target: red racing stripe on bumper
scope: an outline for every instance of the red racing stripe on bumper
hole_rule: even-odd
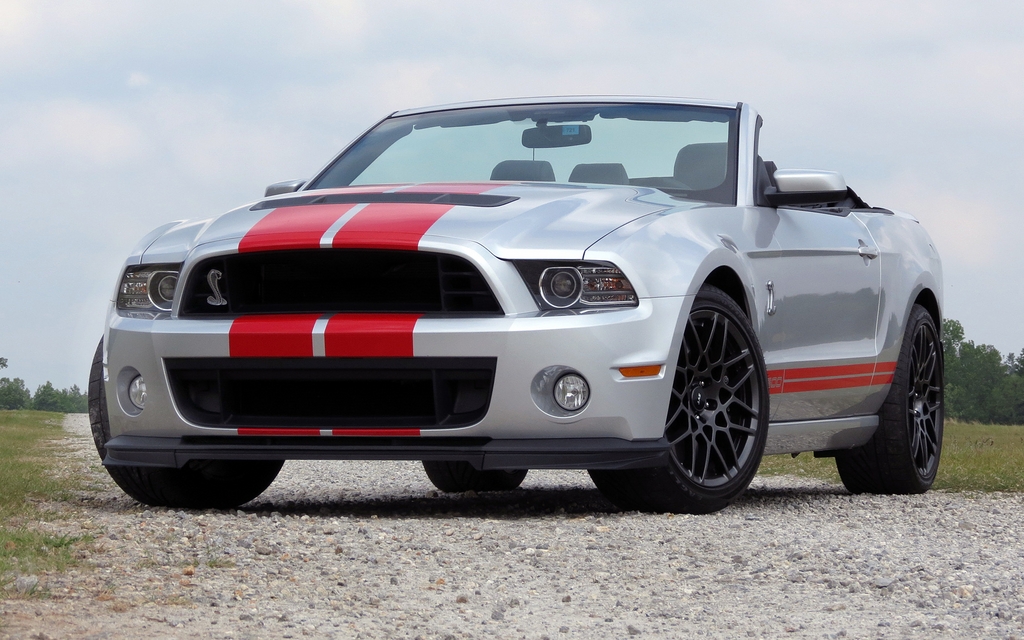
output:
[[[234,320],[229,331],[229,353],[231,357],[313,357],[313,328],[320,314],[292,314],[290,315],[263,315],[238,317]]]
[[[339,248],[417,250],[420,240],[430,227],[454,206],[445,204],[378,203],[368,205],[360,211],[340,229],[334,237],[332,247]]]
[[[245,427],[237,429],[237,436],[262,436],[266,437],[279,436],[322,436],[326,435],[344,437],[417,437],[421,435],[421,430],[417,428],[383,428],[377,429],[343,428],[324,430],[316,428],[282,428]]]
[[[321,436],[321,429],[297,428],[238,428],[236,433],[240,436]]]
[[[239,253],[261,251],[319,248],[322,237],[332,225],[355,205],[351,204],[321,204],[296,207],[285,207],[273,210],[253,226],[239,242]]]
[[[330,357],[413,357],[413,331],[420,314],[338,314],[329,319],[324,335],[325,356]]]

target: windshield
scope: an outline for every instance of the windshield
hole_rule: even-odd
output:
[[[738,113],[737,109],[650,104],[557,104],[547,105],[469,108],[389,118],[362,137],[311,184],[310,189],[359,185],[450,182],[515,181],[631,185],[653,187],[684,198],[735,205],[736,191],[736,139]]]

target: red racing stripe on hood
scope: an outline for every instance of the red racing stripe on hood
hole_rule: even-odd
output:
[[[352,208],[355,204],[319,204],[274,209],[252,227],[240,241],[238,249],[240,253],[249,252],[294,249],[308,249],[319,248],[322,236],[339,218]]]
[[[420,314],[338,314],[329,319],[324,335],[324,349],[326,357],[413,357],[413,331]]]
[[[234,320],[229,331],[229,353],[231,357],[313,357],[313,328],[320,314],[288,314],[286,315],[260,315],[239,317]]]
[[[350,248],[416,250],[422,237],[432,225],[454,206],[445,204],[374,203],[369,204],[344,225],[334,237],[332,247],[337,248]]]

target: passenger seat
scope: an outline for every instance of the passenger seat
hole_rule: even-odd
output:
[[[678,152],[675,163],[673,175],[674,179],[686,185],[692,190],[707,190],[717,187],[723,183],[726,177],[727,165],[727,143],[696,143],[685,146]]]
[[[618,163],[582,163],[575,166],[569,177],[569,182],[617,185],[629,185],[629,179],[623,164]]]
[[[498,163],[491,172],[490,180],[497,181],[519,181],[542,182],[555,182],[555,176],[552,166],[549,161],[519,160],[507,160]]]

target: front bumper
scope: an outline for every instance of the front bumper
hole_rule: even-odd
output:
[[[491,440],[484,438],[419,438],[415,439],[363,437],[358,438],[256,437],[186,437],[182,438],[131,436],[118,436],[107,443],[105,466],[181,467],[191,460],[220,459],[244,460],[293,459],[367,460],[417,460],[464,461],[481,470],[554,469],[624,469],[661,466],[668,461],[668,446],[665,440],[628,441],[614,438]]]
[[[169,384],[168,361],[230,358],[230,319],[127,318],[112,314],[106,337],[105,380],[112,439],[107,464],[155,464],[178,467],[189,459],[204,457],[228,458],[421,459],[466,460],[482,468],[619,468],[623,465],[656,465],[670,396],[674,359],[679,351],[677,322],[686,316],[692,297],[643,298],[638,308],[577,315],[529,315],[480,318],[419,318],[413,332],[413,359],[488,358],[495,362],[492,391],[485,415],[473,424],[451,428],[430,428],[417,437],[392,438],[352,437],[359,429],[323,429],[321,437],[289,436],[251,439],[252,430],[199,425],[177,406]],[[581,372],[590,385],[591,399],[584,409],[572,415],[559,415],[537,400],[533,385],[539,373],[554,366]],[[126,382],[141,373],[149,390],[145,409],[137,412],[126,402]],[[658,376],[628,379],[620,375],[619,367],[663,364]],[[333,358],[315,357],[318,366],[329,368]],[[281,427],[296,427],[294,420]],[[387,425],[367,424],[368,429]]]

